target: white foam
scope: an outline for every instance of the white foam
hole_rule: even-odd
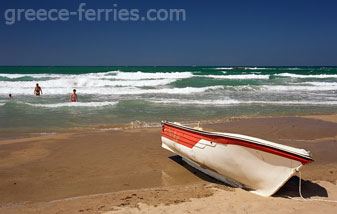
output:
[[[241,103],[239,101],[231,99],[221,100],[186,100],[170,99],[166,99],[164,100],[150,100],[150,102],[167,104],[171,104],[173,103],[187,105],[224,105],[237,104]]]
[[[210,105],[214,106],[219,105],[226,105],[247,104],[263,104],[282,105],[337,105],[337,100],[335,101],[326,101],[322,102],[314,101],[243,101],[230,99],[220,100],[186,100],[170,99],[166,99],[164,100],[149,100],[150,102],[166,104],[190,105]]]
[[[199,93],[204,92],[208,90],[223,89],[223,86],[210,86],[208,87],[204,87],[198,88],[194,87],[176,88],[168,88],[148,89],[133,87],[86,87],[81,88],[79,87],[76,88],[79,95],[83,94],[106,95],[131,95],[136,94],[134,95],[141,94],[186,94]],[[54,95],[63,95],[67,96],[71,93],[73,88],[67,87],[69,88],[61,87],[63,88],[57,87],[50,87],[52,88],[45,87],[43,90],[43,96]],[[0,88],[0,94],[7,94],[11,93],[14,94],[33,95],[33,92],[31,88]]]
[[[208,87],[204,87],[198,88],[194,87],[176,88],[169,88],[153,89],[149,89],[129,88],[119,88],[111,91],[112,94],[124,95],[131,94],[186,94],[201,93],[210,90],[223,89],[223,86],[210,86]]]
[[[316,86],[326,86],[337,87],[337,82],[305,82],[305,84],[308,84]]]
[[[295,68],[286,68],[286,70],[300,70],[302,68],[293,67]]]
[[[337,78],[337,75],[320,74],[318,75],[302,75],[298,74],[286,73],[281,73],[279,74],[273,74],[276,76],[288,77],[297,78],[320,78],[318,79],[325,78]]]
[[[99,107],[115,105],[119,102],[109,102],[105,101],[107,102],[72,102],[48,104],[40,104],[24,103],[31,106],[40,107],[52,108],[67,107]]]
[[[169,79],[147,80],[116,80],[114,81],[112,80],[87,78],[83,77],[78,78],[61,79],[57,80],[48,80],[40,83],[41,87],[45,85],[48,87],[102,87],[109,87],[124,86],[122,87],[129,86],[139,87],[150,86],[155,86],[166,85],[171,83],[175,81],[175,79]],[[25,84],[26,87],[29,84]]]
[[[0,77],[5,77],[11,79],[21,78],[24,77],[41,78],[60,78],[61,76],[65,76],[67,75],[57,74],[0,74]]]
[[[285,105],[337,105],[337,101],[326,101],[322,102],[316,101],[251,101],[246,103],[257,104],[268,104]]]
[[[126,80],[146,80],[169,79],[176,79],[189,78],[194,75],[190,72],[162,72],[150,73],[138,71],[139,72],[130,72],[112,71],[107,72],[90,73],[80,74],[45,74],[47,73],[39,74],[0,74],[0,77],[5,77],[13,79],[24,77],[41,78],[49,78],[56,79],[54,78],[67,79],[79,78],[94,79],[101,79]]]
[[[95,80],[82,77],[83,78],[72,78],[42,81],[40,83],[43,93],[48,94],[66,94],[71,93],[73,88],[81,88],[85,90],[85,91],[92,90],[92,94],[95,93],[99,93],[105,90],[112,89],[116,87],[147,87],[164,86],[171,83],[175,81],[174,79],[152,80],[140,80],[136,81],[130,80],[121,81],[101,80],[97,79]],[[10,82],[6,81],[0,81],[0,94],[7,94],[11,93],[16,94],[33,94],[35,83],[28,82],[24,81],[14,81]]]
[[[237,69],[241,70],[239,69],[250,70],[264,70],[268,69],[273,70],[274,68],[257,67],[256,67],[216,67],[218,68],[214,68],[212,69],[219,70],[230,70]]]
[[[248,70],[265,70],[270,68],[258,67],[246,67],[243,69]]]
[[[315,86],[303,86],[285,85],[272,85],[268,86],[263,86],[262,85],[261,90],[276,91],[332,91],[337,90],[337,85],[329,85],[323,86],[325,85]]]
[[[245,75],[199,75],[199,77],[206,77],[216,79],[237,79],[241,80],[246,79],[269,79],[270,76],[268,75],[261,75],[251,74],[247,74]]]
[[[124,80],[141,80],[160,79],[180,79],[193,77],[193,74],[190,72],[159,72],[153,73],[139,72],[141,71],[135,72],[127,72],[113,71],[112,73],[116,75],[105,75],[105,78],[115,79]]]
[[[231,70],[234,68],[232,67],[217,67],[219,68],[214,68],[212,69],[219,70]]]
[[[89,94],[114,94],[115,91],[119,91],[118,87],[126,87],[126,94],[133,94],[130,88],[141,87],[148,87],[165,86],[179,79],[192,77],[194,75],[190,72],[177,72],[165,73],[161,72],[157,73],[131,72],[109,71],[110,72],[90,73],[76,75],[42,74],[29,74],[32,78],[41,77],[52,77],[51,79],[43,81],[37,81],[42,88],[43,94],[70,94],[73,88],[80,89],[82,93]],[[10,93],[17,94],[23,94],[28,95],[33,93],[36,81],[0,81],[0,94],[6,94]],[[6,74],[2,75],[11,78],[15,78],[27,75],[15,74]],[[137,91],[137,89],[132,89],[132,91]],[[148,93],[142,91],[139,93]],[[119,94],[123,94],[121,91]]]

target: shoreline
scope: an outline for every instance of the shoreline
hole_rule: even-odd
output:
[[[174,206],[196,200],[207,200],[220,194],[228,195],[247,194],[252,198],[257,197],[261,204],[266,203],[259,197],[239,189],[235,189],[219,184],[213,179],[206,176],[190,167],[173,154],[161,148],[160,133],[160,127],[126,126],[122,129],[113,125],[109,127],[101,126],[91,129],[80,129],[70,132],[43,136],[5,140],[0,140],[0,189],[0,210],[4,213],[33,213],[38,211],[51,209],[51,213],[65,213],[69,212],[100,213],[113,210],[120,211],[126,209],[151,209],[169,205]],[[337,150],[337,115],[312,115],[305,117],[264,117],[240,119],[232,118],[226,121],[209,123],[200,123],[202,128],[212,131],[222,131],[245,134],[279,143],[309,150],[313,153],[314,162],[302,168],[302,189],[304,196],[319,198],[330,198],[337,181],[337,158],[335,154]],[[292,179],[279,191],[283,194],[298,197],[298,183],[297,179]],[[83,200],[90,207],[90,211],[83,208]],[[168,192],[172,193],[176,199],[172,201]],[[277,201],[279,196],[270,197]],[[226,190],[215,190],[223,187]],[[195,188],[201,189],[195,193]],[[143,202],[148,205],[138,205]]]
[[[52,128],[48,131],[41,132],[31,131],[24,131],[22,132],[19,130],[15,132],[3,133],[0,137],[0,142],[10,140],[32,138],[47,136],[83,132],[93,132],[116,131],[133,130],[142,129],[161,128],[161,122],[147,122],[136,120],[128,123],[112,124],[98,124],[76,127],[56,128]],[[220,119],[200,120],[182,120],[170,121],[173,122],[177,122],[188,126],[207,125],[221,123],[226,123],[234,121],[243,120],[256,119],[279,118],[289,117],[296,118],[304,118],[320,120],[324,121],[329,122],[337,123],[337,114],[313,114],[309,115],[305,114],[306,115],[282,115],[260,116],[241,116],[225,117]]]

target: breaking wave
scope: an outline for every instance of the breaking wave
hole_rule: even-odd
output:
[[[194,75],[190,72],[162,72],[150,73],[138,71],[139,72],[126,72],[116,71],[112,71],[107,73],[108,74],[103,76],[106,78],[112,79],[127,80],[139,80],[168,79],[177,79],[190,78]],[[110,74],[115,74],[113,75],[108,75]]]
[[[97,95],[130,95],[153,94],[186,94],[199,93],[204,92],[210,90],[223,89],[223,86],[211,86],[207,87],[203,87],[199,88],[195,87],[175,88],[167,88],[149,89],[133,87],[104,87],[90,88],[86,87],[77,89],[78,94]],[[72,92],[72,88],[50,87],[52,88],[46,87],[43,90],[43,94],[47,95],[61,95],[68,94]],[[33,93],[32,88],[15,88],[17,89],[9,88],[2,88],[0,94],[7,94],[11,93],[13,94],[32,95]]]
[[[23,103],[25,104],[36,107],[54,108],[65,107],[95,107],[112,106],[118,104],[118,102],[66,102],[68,103],[63,103],[45,104],[41,104]]]
[[[274,76],[288,77],[297,78],[320,78],[318,79],[327,78],[337,78],[337,75],[320,74],[316,75],[302,75],[298,74],[286,73],[281,73],[279,74],[275,74]]]
[[[261,75],[251,74],[248,74],[244,75],[205,75],[200,77],[206,77],[216,79],[230,79],[228,80],[232,79],[235,80],[235,79],[239,80],[252,79],[269,79],[270,75]]]
[[[262,90],[275,91],[333,91],[337,90],[337,85],[324,85],[308,86],[302,85],[304,86],[285,85],[272,85],[270,86],[262,86],[261,88]]]
[[[189,105],[208,105],[212,106],[217,105],[224,105],[245,104],[262,104],[281,105],[337,105],[337,101],[317,102],[319,101],[257,101],[251,101],[235,100],[231,99],[223,100],[183,100],[173,99],[170,99],[166,100],[150,100],[150,102],[162,104],[168,104]]]

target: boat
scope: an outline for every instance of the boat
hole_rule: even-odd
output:
[[[162,129],[161,133],[162,147],[180,156],[186,163],[216,179],[235,187],[239,187],[261,196],[270,196],[277,192],[287,181],[299,171],[301,167],[313,161],[310,152],[305,150],[292,147],[244,135],[238,134],[205,131],[199,128],[193,128],[176,123],[166,121],[162,121]]]

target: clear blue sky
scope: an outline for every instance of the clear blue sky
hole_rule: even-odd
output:
[[[181,0],[121,0],[117,1],[107,0],[81,0],[1,0],[0,48],[1,46],[0,65],[174,65],[263,65],[267,66],[280,65],[316,65],[337,66],[337,1],[331,0],[248,0],[215,1]],[[9,8],[58,9],[65,8],[75,12],[80,2],[87,2],[86,9],[113,8],[114,3],[118,4],[118,9],[124,8],[131,9],[135,8],[143,11],[153,8],[181,8],[186,10],[187,20],[183,22],[120,22],[109,21],[93,22],[87,21],[79,22],[76,18],[66,22],[58,21],[33,22],[25,21],[18,22],[10,26],[5,25],[4,11]]]

